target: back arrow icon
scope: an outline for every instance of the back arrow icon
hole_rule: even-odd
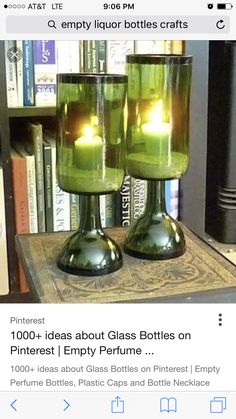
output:
[[[64,398],[64,402],[66,405],[64,409],[65,412],[70,406],[70,405]]]
[[[11,405],[12,409],[14,409],[16,412],[17,410],[14,405],[15,404],[17,400],[15,400],[11,403],[10,407]]]

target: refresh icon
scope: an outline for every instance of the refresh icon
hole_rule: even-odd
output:
[[[221,30],[225,28],[226,24],[225,26],[224,20],[220,19],[222,20],[218,20],[216,23],[216,27]]]

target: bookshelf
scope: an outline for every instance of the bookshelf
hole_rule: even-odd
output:
[[[55,107],[39,107],[31,106],[33,107],[12,108],[8,108],[7,114],[9,118],[31,117],[34,117],[55,116],[56,112],[56,111]]]
[[[5,58],[4,41],[0,41],[0,120],[1,142],[1,155],[3,168],[4,178],[5,209],[6,215],[6,230],[7,238],[8,260],[10,293],[14,293],[18,291],[18,275],[15,262],[16,257],[14,241],[14,217],[12,193],[12,181],[10,161],[10,128],[8,111],[7,106],[7,102],[5,72]]]
[[[185,52],[194,56],[195,69],[193,74],[192,101],[192,115],[198,116],[193,118],[190,129],[191,145],[191,159],[190,168],[181,183],[181,195],[182,195],[180,216],[182,222],[197,234],[203,237],[205,225],[206,170],[207,142],[207,111],[208,89],[208,74],[209,42],[205,41],[187,41],[185,44]],[[4,41],[0,41],[0,134],[1,156],[3,162],[5,203],[7,217],[6,218],[9,275],[10,287],[10,296],[0,297],[0,302],[17,301],[30,301],[30,295],[20,295],[19,291],[18,278],[17,258],[15,250],[15,240],[13,195],[11,165],[10,156],[11,138],[14,133],[20,130],[26,120],[35,119],[35,118],[49,126],[55,124],[55,119],[56,111],[55,107],[37,107],[33,106],[8,108],[7,105],[5,55]]]
[[[4,189],[5,201],[6,223],[7,244],[8,256],[9,284],[9,295],[4,296],[0,296],[0,303],[15,302],[32,302],[31,293],[26,293],[22,294],[19,289],[17,256],[15,250],[15,221],[13,201],[12,174],[10,157],[11,141],[11,137],[14,132],[20,130],[26,120],[36,118],[50,125],[50,123],[54,124],[56,111],[55,107],[37,107],[33,106],[25,107],[7,108],[6,78],[5,47],[5,42],[0,40],[0,146],[4,177]]]

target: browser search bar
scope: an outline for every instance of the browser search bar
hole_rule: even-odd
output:
[[[230,33],[230,16],[203,16],[118,16],[82,16],[22,16],[8,16],[6,20],[6,29],[7,33],[42,34],[55,33],[89,33],[93,34],[122,33],[132,33],[136,34],[141,33],[165,33],[169,34],[194,33],[204,34],[213,33]]]

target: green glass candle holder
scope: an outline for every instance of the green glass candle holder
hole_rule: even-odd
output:
[[[127,76],[110,74],[88,74],[58,74],[57,79],[58,90],[57,95],[57,116],[58,124],[57,147],[57,172],[58,182],[61,189],[67,192],[80,195],[80,222],[79,229],[67,240],[59,254],[57,264],[60,269],[71,274],[92,276],[106,274],[119,269],[122,265],[122,255],[119,247],[103,230],[101,225],[99,205],[99,195],[111,193],[120,189],[124,177],[125,155],[125,109],[127,89]]]
[[[166,211],[165,200],[165,181],[182,177],[187,169],[189,161],[188,153],[189,135],[189,111],[192,57],[179,55],[147,55],[135,54],[126,56],[128,80],[128,118],[127,141],[127,153],[126,164],[128,173],[133,177],[147,180],[147,202],[145,212],[130,228],[127,234],[124,247],[126,252],[137,257],[147,259],[167,259],[182,255],[185,250],[185,237],[177,221],[170,217]]]

